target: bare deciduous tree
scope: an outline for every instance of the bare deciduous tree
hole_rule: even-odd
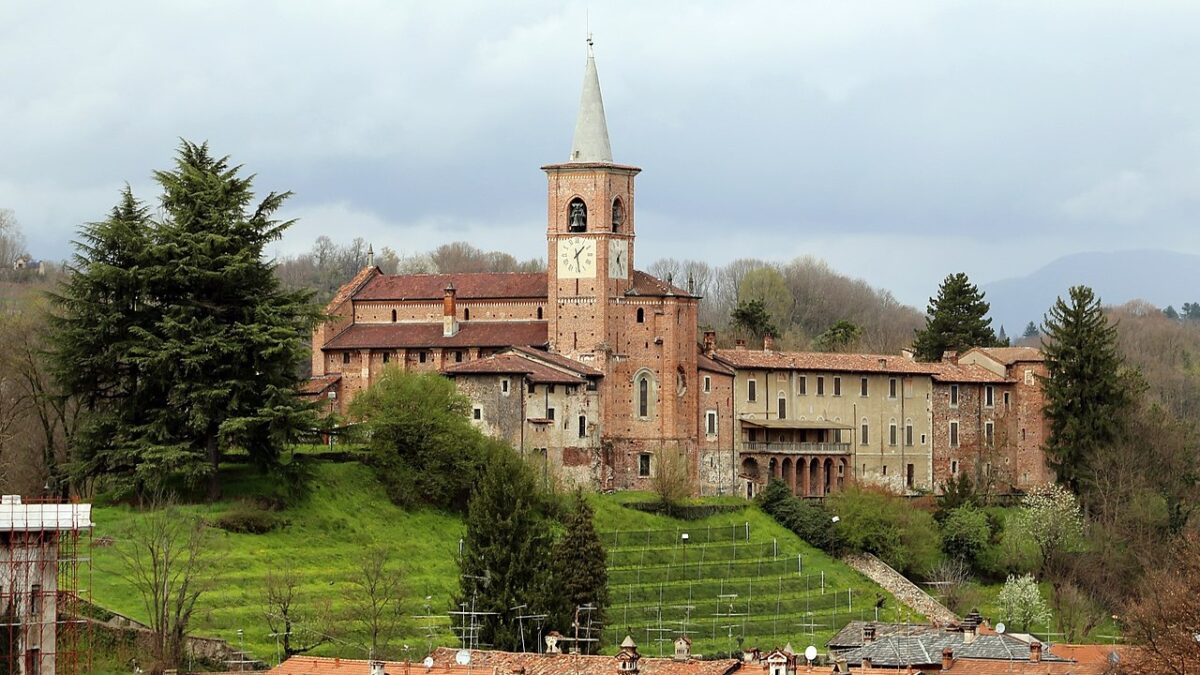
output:
[[[669,507],[676,506],[691,496],[691,483],[686,455],[680,450],[676,448],[662,448],[656,454],[654,471],[651,481],[652,489],[662,502]]]
[[[177,668],[182,661],[186,638],[196,602],[207,588],[211,572],[211,541],[203,518],[182,511],[167,499],[156,497],[150,500],[147,510],[132,520],[122,532],[115,550],[122,565],[121,575],[141,596],[153,638],[152,649],[158,668]]]
[[[373,659],[386,657],[388,644],[398,631],[403,617],[403,587],[400,569],[392,563],[390,551],[381,545],[365,550],[355,577],[349,581],[355,590],[350,598],[350,620],[357,628]]]
[[[1164,561],[1159,555],[1139,586],[1139,598],[1129,606],[1124,617],[1128,635],[1144,649],[1147,672],[1169,673],[1180,675],[1195,672],[1195,664],[1200,662],[1200,638],[1195,637],[1200,630],[1200,595],[1196,592],[1200,585],[1200,534],[1190,533],[1174,541]]]
[[[331,626],[328,601],[316,608],[306,607],[299,590],[303,578],[290,565],[278,569],[269,567],[263,585],[263,595],[264,615],[271,632],[279,637],[285,657],[305,653],[329,641]]]

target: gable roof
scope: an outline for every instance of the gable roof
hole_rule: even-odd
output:
[[[447,337],[443,335],[443,323],[415,323],[353,324],[324,344],[322,350],[379,348],[386,349],[444,347],[506,347],[516,345],[541,345],[547,343],[547,323],[543,321],[469,321],[460,323],[458,334]]]
[[[514,346],[511,351],[521,353],[537,360],[561,367],[570,369],[584,376],[591,376],[598,377],[603,376],[603,372],[562,355],[545,350],[530,346]]]
[[[1003,383],[1010,382],[1010,380],[989,370],[982,366],[976,364],[950,363],[941,362],[928,364],[935,367],[933,378],[936,382],[957,383]]]
[[[580,374],[543,364],[523,353],[508,352],[457,364],[443,369],[443,374],[450,376],[467,375],[516,374],[525,376],[530,382],[550,384],[586,384],[587,380]]]
[[[737,374],[734,370],[723,364],[709,357],[702,353],[697,355],[697,365],[699,369],[731,376]]]
[[[471,663],[473,667],[494,668],[497,675],[510,675],[520,668],[525,675],[617,675],[617,657],[603,655],[518,653],[512,652],[471,650]],[[638,662],[639,675],[727,675],[740,668],[741,662],[735,659],[679,661],[671,658],[641,657]],[[435,669],[443,664],[453,663],[457,649],[439,646],[431,655],[434,660]]]
[[[840,372],[914,374],[932,375],[937,372],[938,364],[917,362],[901,355],[859,354],[814,352],[783,352],[770,350],[720,349],[713,354],[717,360],[735,368],[746,369],[803,370]]]
[[[301,382],[297,389],[297,393],[302,396],[316,396],[323,393],[338,382],[342,377],[340,373],[335,373],[326,375],[310,377],[307,381]]]
[[[372,266],[367,266],[361,270],[349,281],[341,286],[330,300],[326,307],[326,312],[330,312],[347,300],[354,296],[368,281],[382,274],[378,267]]]
[[[447,285],[454,285],[457,300],[516,299],[543,300],[547,298],[547,274],[543,272],[529,273],[481,273],[382,275],[373,278],[353,295],[355,300],[441,300],[444,296]]]
[[[1010,347],[988,348],[976,347],[964,353],[979,352],[1006,366],[1017,362],[1032,361],[1043,361],[1044,357],[1040,349],[1032,347]]]
[[[660,297],[675,296],[686,298],[696,298],[700,297],[643,271],[634,270],[630,286],[625,292],[626,296]]]

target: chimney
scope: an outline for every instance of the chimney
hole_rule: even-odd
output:
[[[861,660],[861,666],[863,670],[871,669],[873,665],[871,658],[867,657],[863,657]]]
[[[867,622],[869,623],[864,624],[862,631],[862,640],[864,644],[870,643],[874,641],[876,636],[876,628],[874,623]]]
[[[369,671],[370,675],[385,675],[385,668],[386,664],[382,661],[371,661],[369,665]]]
[[[909,361],[915,361],[915,352],[909,348],[901,349],[901,356]]]
[[[1038,640],[1033,640],[1030,644],[1030,661],[1036,663],[1041,662],[1042,652],[1042,645]]]
[[[690,650],[691,644],[691,640],[685,636],[681,636],[674,641],[674,660],[679,661],[688,661],[691,657]]]
[[[952,667],[954,658],[953,655],[953,650],[951,647],[947,647],[942,650],[942,671],[950,670]]]
[[[373,246],[369,244],[367,252],[367,267],[374,267],[374,255]]]
[[[746,350],[746,341],[740,338],[735,340],[735,349],[740,350]]]
[[[957,351],[953,350],[949,350],[943,352],[941,360],[946,363],[954,364],[958,364],[958,355]]]
[[[703,332],[703,353],[707,356],[711,356],[715,350],[716,344],[716,331],[708,330]]]
[[[975,639],[977,635],[977,625],[974,618],[969,614],[962,622],[963,642],[965,644],[971,644]]]
[[[639,666],[640,654],[638,653],[636,644],[631,635],[627,635],[620,645],[620,650],[616,657],[618,661],[618,674],[623,675],[636,674],[639,670]]]
[[[770,334],[766,334],[763,338],[763,349],[766,351],[773,351],[775,347],[775,340],[774,336]]]
[[[456,290],[452,283],[448,283],[445,289],[443,312],[443,337],[451,337],[457,335],[459,328],[457,317],[456,296]]]
[[[556,654],[561,653],[561,649],[558,645],[559,639],[561,638],[561,634],[556,631],[550,631],[544,638],[546,646],[546,654]]]

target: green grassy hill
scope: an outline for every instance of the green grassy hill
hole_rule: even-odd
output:
[[[634,632],[638,643],[682,629],[687,605],[693,606],[687,628],[699,653],[730,651],[731,635],[746,634],[744,645],[766,647],[787,642],[821,645],[847,619],[874,615],[875,601],[885,598],[880,618],[896,619],[909,616],[893,599],[867,579],[809,546],[752,506],[697,521],[686,522],[625,507],[622,502],[649,499],[645,494],[594,495],[597,529],[603,532],[610,551],[610,626],[605,635],[609,647],[626,631]],[[237,646],[241,628],[247,652],[274,663],[277,647],[263,618],[262,581],[268,570],[291,566],[306,579],[301,591],[307,598],[330,603],[334,612],[347,608],[351,579],[363,550],[378,543],[392,547],[404,570],[407,598],[406,615],[439,614],[437,621],[410,619],[396,648],[408,643],[415,659],[431,644],[456,644],[445,616],[458,583],[456,555],[465,524],[458,517],[431,510],[405,511],[391,504],[368,468],[356,463],[317,463],[310,498],[280,513],[289,523],[277,531],[260,535],[216,532],[210,587],[202,597],[192,627],[194,634],[223,637]],[[146,618],[139,595],[122,579],[120,563],[112,547],[93,548],[93,598],[98,604],[136,619]],[[248,468],[231,467],[225,484],[227,500],[211,506],[189,506],[184,509],[212,519],[235,506],[238,498],[262,489],[263,479]],[[127,507],[96,507],[94,537],[119,537],[122,525],[139,514]],[[364,657],[350,642],[325,644],[315,654]],[[686,548],[676,542],[684,530],[691,536]],[[645,654],[657,654],[659,643],[644,646]],[[425,629],[436,625],[431,637]]]

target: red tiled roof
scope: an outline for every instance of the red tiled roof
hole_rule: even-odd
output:
[[[809,370],[840,372],[864,372],[933,375],[937,370],[938,364],[916,362],[899,355],[853,354],[814,352],[787,352],[741,349],[724,349],[715,351],[715,359],[735,368],[746,369]]]
[[[1007,366],[1017,362],[1026,361],[1043,361],[1044,357],[1040,349],[1032,347],[1001,347],[999,348],[973,348],[966,353],[976,351],[987,355],[1002,364]]]
[[[545,350],[527,346],[514,346],[512,351],[522,353],[534,358],[551,364],[570,369],[584,376],[602,376],[603,374],[600,370],[590,367],[560,354],[553,353]]]
[[[654,297],[661,297],[671,295],[689,298],[700,297],[657,278],[645,272],[634,270],[631,287],[626,291],[626,295]]]
[[[1006,378],[996,374],[979,365],[971,364],[931,363],[930,365],[936,368],[933,377],[935,381],[942,382],[965,383],[1005,383],[1010,381]]]
[[[543,321],[475,321],[460,323],[460,329],[455,336],[443,337],[443,323],[409,323],[353,324],[326,343],[322,350],[372,348],[470,347],[504,347],[516,345],[539,345],[547,343],[547,323]]]
[[[726,366],[703,354],[698,354],[697,359],[697,364],[699,369],[714,372],[732,376],[736,374],[734,370]]]
[[[274,668],[266,671],[268,675],[370,675],[370,662],[366,660],[333,658],[298,655],[290,657]],[[440,664],[431,669],[426,669],[423,665],[389,661],[385,663],[385,672],[389,675],[465,675],[472,673],[479,675],[488,675],[493,671],[473,664],[471,668],[456,665],[452,660],[447,664]]]
[[[350,281],[340,287],[326,307],[326,311],[330,312],[345,301],[354,295],[361,287],[374,277],[382,275],[378,267],[368,266],[359,271]]]
[[[354,295],[355,300],[438,300],[444,297],[446,285],[451,284],[455,287],[457,299],[499,299],[512,298],[547,299],[547,274],[543,272],[533,273],[471,273],[447,274],[382,275],[373,279]]]
[[[454,365],[444,369],[443,373],[450,376],[463,375],[508,373],[525,375],[531,382],[551,384],[586,384],[585,378],[538,362],[523,354],[509,352]]]
[[[303,396],[312,396],[320,394],[330,387],[338,382],[341,378],[341,374],[330,374],[321,376],[311,377],[307,380],[299,385],[297,389],[297,393]]]
[[[617,666],[618,662],[615,656],[567,654],[531,654],[495,651],[482,651],[472,650],[470,664],[484,668],[495,668],[497,675],[509,675],[519,668],[524,668],[524,675],[618,675]],[[740,667],[741,662],[737,659],[676,661],[670,658],[655,658],[643,657],[638,661],[639,675],[727,675]],[[453,663],[457,650],[441,646],[432,653],[435,669],[442,664]]]

